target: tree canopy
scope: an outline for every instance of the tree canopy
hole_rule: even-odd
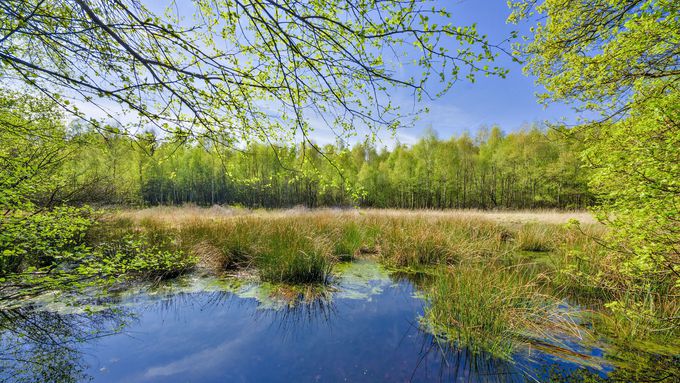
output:
[[[236,0],[172,2],[163,13],[138,0],[97,1],[93,0],[11,0],[0,3],[0,57],[3,79],[22,82],[39,89],[69,111],[87,117],[67,97],[76,97],[106,110],[111,103],[119,104],[139,121],[179,135],[208,136],[226,144],[257,138],[261,140],[290,139],[294,134],[307,140],[311,119],[327,124],[340,136],[351,134],[360,126],[370,131],[384,127],[397,127],[406,115],[390,97],[396,89],[407,89],[414,98],[435,97],[446,91],[461,78],[472,80],[477,73],[505,76],[506,70],[492,65],[496,55],[504,51],[502,46],[489,43],[474,25],[454,26],[447,20],[451,14],[427,0],[383,1],[310,0],[293,2]]]
[[[252,207],[281,208],[302,205],[309,207],[359,206],[381,208],[582,208],[593,202],[586,187],[587,174],[578,157],[579,146],[560,132],[530,127],[506,135],[496,126],[482,131],[475,138],[466,134],[441,140],[431,133],[412,145],[399,144],[393,149],[375,147],[369,142],[350,146],[326,144],[320,147],[324,156],[305,145],[273,147],[257,142],[237,150],[194,140],[184,142],[146,135],[135,138],[84,130],[71,137],[79,149],[58,172],[74,190],[63,190],[58,196],[66,195],[70,203],[102,205],[166,205],[190,203],[201,205],[225,204]]]

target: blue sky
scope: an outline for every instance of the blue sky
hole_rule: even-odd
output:
[[[433,129],[441,139],[460,135],[466,132],[473,136],[480,127],[498,125],[506,133],[518,130],[529,124],[547,121],[557,122],[563,119],[573,123],[576,119],[576,114],[568,105],[552,104],[546,108],[538,103],[535,94],[542,89],[535,83],[535,78],[522,74],[522,64],[513,62],[507,55],[500,54],[495,64],[510,70],[506,78],[477,76],[475,83],[462,79],[458,82],[442,97],[433,101],[424,101],[420,106],[429,107],[430,113],[419,116],[414,126],[400,129],[395,136],[397,141],[409,144],[415,143],[429,129]],[[439,0],[434,3],[447,9],[452,15],[452,25],[463,26],[476,23],[478,32],[487,35],[490,43],[500,43],[509,37],[512,31],[518,31],[527,36],[531,25],[527,22],[518,25],[505,23],[510,12],[504,0]],[[331,132],[317,127],[312,137],[317,142],[322,144],[334,142],[335,138]],[[378,136],[380,145],[393,146],[395,139],[389,132],[381,132]],[[365,139],[359,128],[359,135],[349,142]],[[510,42],[505,45],[510,50]]]
[[[575,116],[571,108],[564,105],[551,105],[546,109],[536,101],[535,93],[540,89],[534,83],[534,78],[526,76],[522,73],[522,66],[506,57],[499,57],[497,63],[511,71],[505,79],[479,76],[474,84],[461,80],[443,97],[429,104],[432,110],[429,116],[425,116],[411,129],[404,129],[399,134],[405,141],[422,135],[424,130],[430,126],[443,138],[460,134],[466,131],[473,135],[480,126],[497,124],[506,132],[517,130],[526,124],[548,120],[555,121],[565,117],[572,122]],[[476,22],[479,33],[488,35],[489,42],[496,43],[507,38],[513,30],[528,32],[529,24],[519,25],[507,24],[505,20],[509,14],[506,2],[499,0],[464,0],[460,1],[439,1],[453,14],[453,25],[466,25]]]

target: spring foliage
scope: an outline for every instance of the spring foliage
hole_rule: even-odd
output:
[[[591,170],[590,187],[596,193],[599,218],[612,228],[609,246],[622,257],[620,270],[631,278],[629,292],[648,306],[661,286],[675,283],[680,288],[680,87],[680,3],[670,0],[576,1],[547,0],[543,1],[523,1],[513,4],[515,11],[511,19],[536,16],[542,17],[527,44],[521,47],[527,58],[526,70],[537,77],[546,90],[540,97],[544,102],[569,101],[592,117],[576,128],[583,134],[585,145],[582,157]],[[623,305],[620,301],[610,306],[619,309]],[[635,307],[630,312],[641,311]]]

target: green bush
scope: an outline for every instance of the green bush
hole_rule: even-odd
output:
[[[82,265],[106,276],[140,276],[145,278],[164,279],[177,276],[190,270],[195,266],[197,259],[178,249],[171,250],[171,245],[164,241],[162,242],[156,237],[153,244],[144,237],[139,235],[129,234],[122,238],[101,244],[94,251],[94,255],[87,264]]]
[[[85,235],[93,223],[92,210],[88,208],[58,207],[51,210],[42,211],[33,213],[19,212],[3,217],[0,221],[0,276],[20,272],[29,268],[51,268],[76,261],[88,250],[84,244]]]

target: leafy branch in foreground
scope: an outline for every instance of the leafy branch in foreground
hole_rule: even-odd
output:
[[[162,15],[138,0],[97,1],[91,0],[11,0],[0,3],[0,72],[4,78],[36,87],[71,111],[85,117],[65,96],[93,103],[113,116],[115,111],[105,109],[113,101],[139,117],[140,121],[179,135],[207,135],[224,143],[255,139],[292,138],[296,133],[307,139],[310,118],[323,120],[340,135],[350,134],[362,126],[371,130],[399,125],[403,112],[390,100],[396,88],[408,90],[415,99],[439,96],[462,77],[474,81],[476,74],[505,76],[506,70],[492,64],[498,54],[509,54],[502,45],[489,42],[474,26],[454,26],[449,23],[450,13],[428,0],[390,1],[309,0],[305,1],[198,0],[173,4]]]

